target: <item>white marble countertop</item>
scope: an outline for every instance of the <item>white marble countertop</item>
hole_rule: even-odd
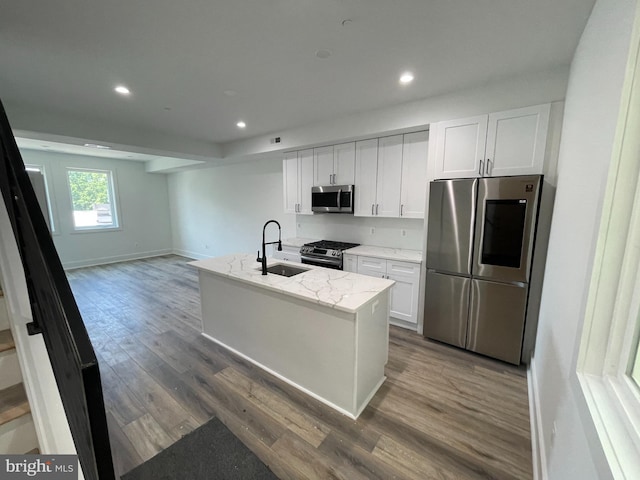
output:
[[[363,305],[380,293],[391,287],[395,282],[390,280],[337,270],[330,269],[269,258],[267,260],[268,265],[282,263],[307,269],[307,271],[292,277],[286,277],[274,274],[269,274],[264,277],[261,273],[261,264],[256,261],[256,254],[236,254],[190,262],[189,264],[203,271],[239,281],[347,312],[354,313]]]
[[[400,249],[394,248],[363,245],[358,246],[344,251],[345,254],[349,254],[361,256],[366,256],[386,259],[410,262],[415,263],[422,263],[422,252],[417,250]]]

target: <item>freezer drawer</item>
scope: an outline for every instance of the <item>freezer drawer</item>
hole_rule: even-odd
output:
[[[471,283],[471,303],[466,344],[466,349],[514,364],[520,364],[521,349],[524,327],[528,288],[526,284],[522,286],[473,279]]]
[[[424,336],[433,339],[464,348],[466,336],[470,286],[471,278],[443,274],[428,271],[426,277],[426,290],[424,320]]]
[[[472,250],[475,221],[477,179],[461,179],[457,180],[435,181],[430,183],[429,196],[428,228],[426,265],[428,269],[466,276],[471,275]]]

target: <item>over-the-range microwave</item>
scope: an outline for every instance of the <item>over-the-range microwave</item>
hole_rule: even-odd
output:
[[[329,186],[316,186],[312,187],[311,202],[313,212],[322,213],[353,213],[354,197],[354,185],[331,185]]]

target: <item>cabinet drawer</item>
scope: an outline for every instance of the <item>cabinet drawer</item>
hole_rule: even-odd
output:
[[[377,274],[382,275],[386,273],[387,260],[370,257],[358,256],[358,272],[366,274],[375,275]]]
[[[394,275],[409,276],[415,278],[419,278],[420,274],[420,264],[391,260],[387,260],[387,275]]]

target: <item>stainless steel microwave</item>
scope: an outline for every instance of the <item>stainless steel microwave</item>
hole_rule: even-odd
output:
[[[332,185],[328,186],[316,186],[312,187],[311,202],[313,212],[322,213],[353,213],[354,185]]]

